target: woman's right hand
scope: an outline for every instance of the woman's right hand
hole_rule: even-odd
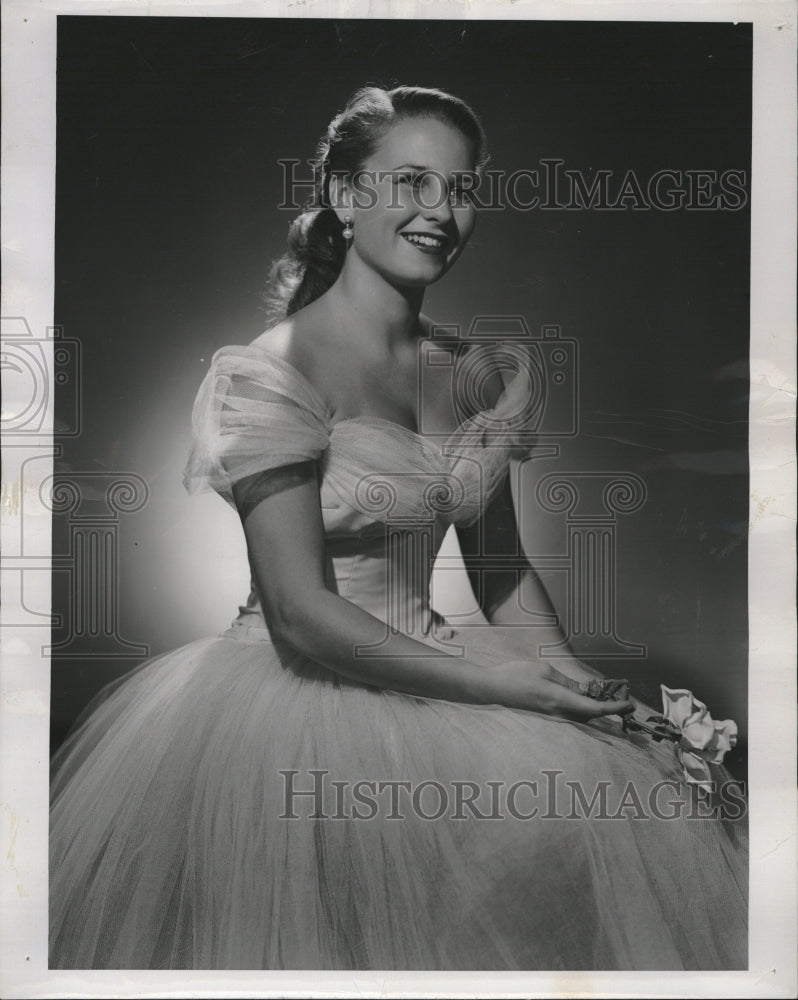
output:
[[[597,701],[584,694],[587,685],[566,676],[547,663],[541,661],[521,660],[511,660],[490,668],[492,681],[496,684],[497,701],[508,706],[562,717],[586,720],[607,715],[623,715],[635,710],[635,702],[630,699],[619,701]]]

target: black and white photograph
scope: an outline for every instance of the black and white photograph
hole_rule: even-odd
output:
[[[26,277],[22,237],[3,233],[3,616],[4,756],[15,764],[35,716],[37,750],[8,786],[8,888],[2,891],[12,996],[135,996],[144,983],[216,997],[238,982],[253,995],[395,995],[563,995],[574,991],[677,996],[704,982],[702,996],[791,996],[794,989],[794,742],[794,283],[789,258],[762,248],[765,223],[794,257],[794,230],[761,189],[794,194],[794,159],[762,160],[757,80],[773,87],[756,47],[768,25],[794,48],[795,8],[772,3],[773,18],[613,19],[592,6],[579,17],[486,16],[332,16],[325,10],[163,8],[150,17],[120,4],[115,11],[59,7],[47,23],[51,151],[27,173],[6,131],[3,204],[18,197],[45,246],[43,269]],[[14,854],[22,843],[36,858],[35,891]],[[774,119],[795,104],[794,64]]]

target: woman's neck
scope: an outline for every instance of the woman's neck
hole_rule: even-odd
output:
[[[341,330],[347,330],[351,336],[363,339],[364,345],[388,353],[396,353],[418,337],[420,329],[419,317],[426,287],[395,287],[351,253],[341,273],[323,297],[336,315]]]

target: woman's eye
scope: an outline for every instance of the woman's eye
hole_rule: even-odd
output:
[[[414,192],[419,192],[432,183],[432,175],[428,173],[421,173],[417,174],[399,174],[395,176],[393,183],[411,186]],[[450,204],[469,204],[472,200],[471,188],[466,184],[458,184],[449,189],[447,197]]]

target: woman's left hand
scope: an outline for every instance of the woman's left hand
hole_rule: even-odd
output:
[[[551,665],[561,674],[582,685],[582,692],[584,692],[584,687],[592,680],[605,680],[604,675],[598,671],[572,656],[552,658]]]

